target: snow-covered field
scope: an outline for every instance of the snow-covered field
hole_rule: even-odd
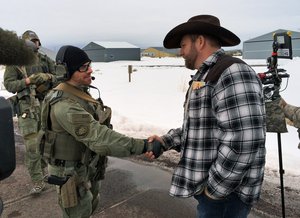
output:
[[[162,135],[171,128],[181,127],[183,114],[183,104],[185,93],[188,87],[188,82],[194,71],[189,70],[184,67],[184,60],[181,58],[147,58],[143,57],[141,61],[119,61],[107,63],[93,63],[93,67],[95,79],[92,84],[100,89],[100,95],[106,105],[112,107],[113,111],[113,117],[112,121],[115,130],[136,137],[147,137],[153,134]],[[296,128],[288,126],[288,133],[281,134],[285,184],[300,189],[298,183],[300,179],[300,151],[297,147],[300,142]],[[290,77],[287,89],[281,93],[288,103],[300,106],[300,98],[296,96],[300,90],[298,83],[300,80],[300,58],[296,56],[293,60],[279,59],[279,68],[285,68],[290,75]],[[266,179],[273,180],[278,180],[278,154],[277,133],[267,133],[267,146]],[[254,68],[257,73],[266,71],[267,67],[257,65],[265,64],[266,60],[244,60]],[[0,81],[1,85],[0,96],[8,97],[13,94],[7,92],[2,84],[4,68],[0,66]],[[131,82],[129,82],[128,65],[133,65],[133,72],[131,75]],[[92,90],[93,97],[98,97],[98,90]],[[284,80],[282,86],[285,86],[287,80]]]

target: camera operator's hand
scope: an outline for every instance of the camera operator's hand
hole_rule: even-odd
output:
[[[49,80],[52,80],[53,76],[52,74],[44,73],[36,73],[38,74],[34,74],[29,77],[30,83],[33,84],[39,85]]]
[[[156,139],[153,135],[153,137],[151,137],[147,140],[145,140],[145,156],[149,158],[150,159],[158,158],[165,150],[166,152],[166,148],[163,142],[160,137],[156,136]]]
[[[300,128],[297,129],[298,135],[299,140],[300,138]],[[298,149],[300,149],[300,141],[298,144]]]

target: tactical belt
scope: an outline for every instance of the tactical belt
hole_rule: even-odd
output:
[[[71,166],[79,168],[80,167],[84,164],[81,163],[81,161],[69,161],[57,159],[50,159],[49,164],[52,165],[58,166],[60,167],[64,167],[68,166],[69,167]]]

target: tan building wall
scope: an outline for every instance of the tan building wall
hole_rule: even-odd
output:
[[[176,57],[176,55],[174,54],[169,53],[157,50],[158,49],[152,48],[151,47],[146,49],[142,52],[141,56],[142,54],[142,56],[153,57]]]

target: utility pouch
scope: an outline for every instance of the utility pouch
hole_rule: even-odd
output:
[[[103,109],[98,112],[99,122],[100,124],[105,125],[109,128],[112,129],[113,129],[113,127],[110,122],[111,122],[112,112],[111,108],[107,106],[103,106]]]
[[[26,115],[27,113],[26,117],[29,117],[33,119],[39,120],[39,117],[41,112],[40,108],[40,104],[39,100],[35,98],[33,102],[31,102],[31,99],[26,97],[22,99],[21,99],[18,97],[18,117],[21,116],[23,117],[25,113]]]
[[[41,129],[40,129],[37,135],[37,142],[39,146],[39,152],[42,156],[44,152],[45,142],[45,131],[44,131]]]
[[[42,156],[49,159],[53,156],[54,151],[54,147],[56,139],[57,136],[55,132],[49,130],[45,132],[44,136],[45,140],[44,143],[40,143],[40,151]]]
[[[32,118],[25,116],[25,118],[21,117],[19,117],[18,121],[18,125],[22,136],[26,136],[33,133],[37,133],[38,131],[38,121]]]
[[[76,178],[77,177],[73,176],[69,178],[65,184],[61,186],[60,191],[62,206],[64,208],[68,208],[76,206],[78,203],[78,199],[76,185]]]

